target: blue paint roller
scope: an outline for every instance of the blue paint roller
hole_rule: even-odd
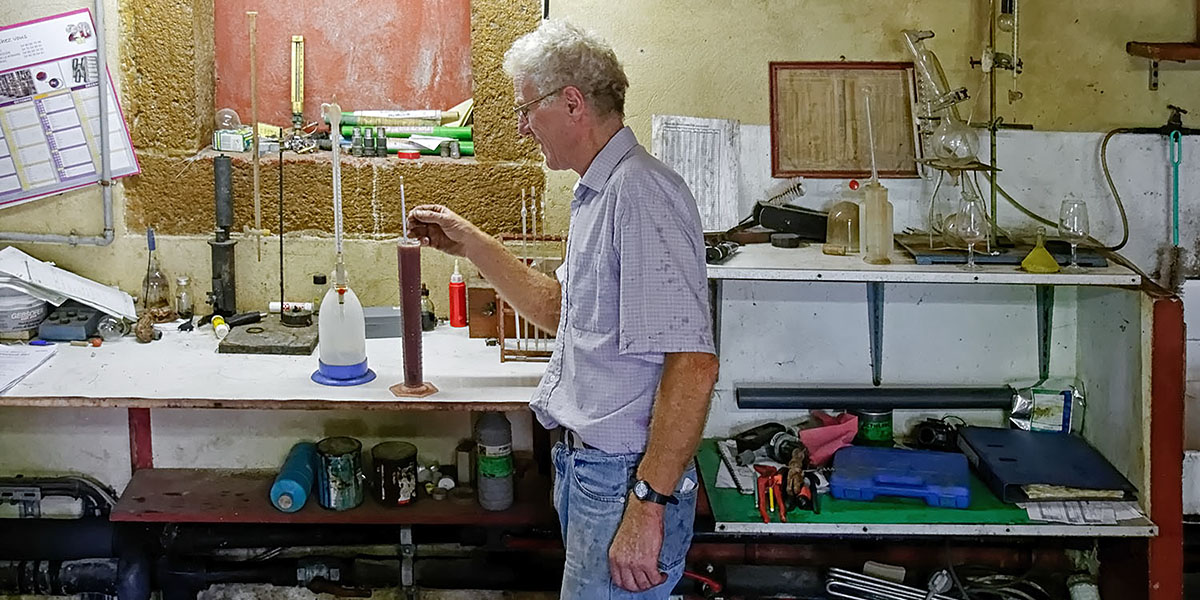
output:
[[[308,442],[299,442],[291,449],[270,490],[270,500],[278,510],[288,513],[297,512],[304,506],[309,495],[311,494],[315,478],[316,452],[315,444]]]

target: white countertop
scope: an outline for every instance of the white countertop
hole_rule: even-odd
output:
[[[483,339],[469,339],[466,328],[455,329],[441,323],[435,331],[423,334],[423,376],[440,390],[427,398],[396,398],[387,388],[404,380],[400,338],[367,339],[368,364],[378,375],[373,382],[351,387],[331,387],[311,382],[310,376],[318,365],[318,350],[309,356],[241,354],[219,354],[211,327],[201,327],[192,332],[178,332],[169,324],[161,340],[141,345],[131,335],[97,348],[59,344],[56,355],[0,397],[0,406],[96,406],[213,408],[367,408],[415,410],[515,410],[526,406],[545,368],[545,363],[499,362],[499,348],[487,345]]]

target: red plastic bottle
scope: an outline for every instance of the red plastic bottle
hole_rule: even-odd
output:
[[[450,325],[453,327],[466,327],[467,323],[466,292],[464,280],[459,270],[458,260],[456,258],[454,271],[450,279],[449,288],[449,299]]]

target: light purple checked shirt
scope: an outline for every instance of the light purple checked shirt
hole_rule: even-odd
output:
[[[666,353],[699,352],[715,354],[701,224],[695,200],[681,177],[648,153],[627,126],[609,139],[574,189],[566,260],[556,273],[562,287],[562,305],[555,350],[530,406],[543,426],[552,428],[560,425],[576,432],[584,443],[610,453],[642,453],[646,447],[652,410]]]

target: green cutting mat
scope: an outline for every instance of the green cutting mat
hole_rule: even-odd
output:
[[[810,523],[915,524],[1026,524],[1031,522],[1024,509],[1001,501],[972,472],[970,484],[971,505],[965,509],[929,507],[923,500],[885,497],[868,502],[833,499],[829,494],[822,495],[820,501],[821,514],[794,509],[787,514],[788,522]],[[720,462],[715,439],[705,439],[702,444],[697,456],[704,484],[716,522],[761,522],[761,517],[754,505],[754,496],[741,494],[734,488],[716,488],[716,477]],[[771,521],[779,521],[776,514]]]

